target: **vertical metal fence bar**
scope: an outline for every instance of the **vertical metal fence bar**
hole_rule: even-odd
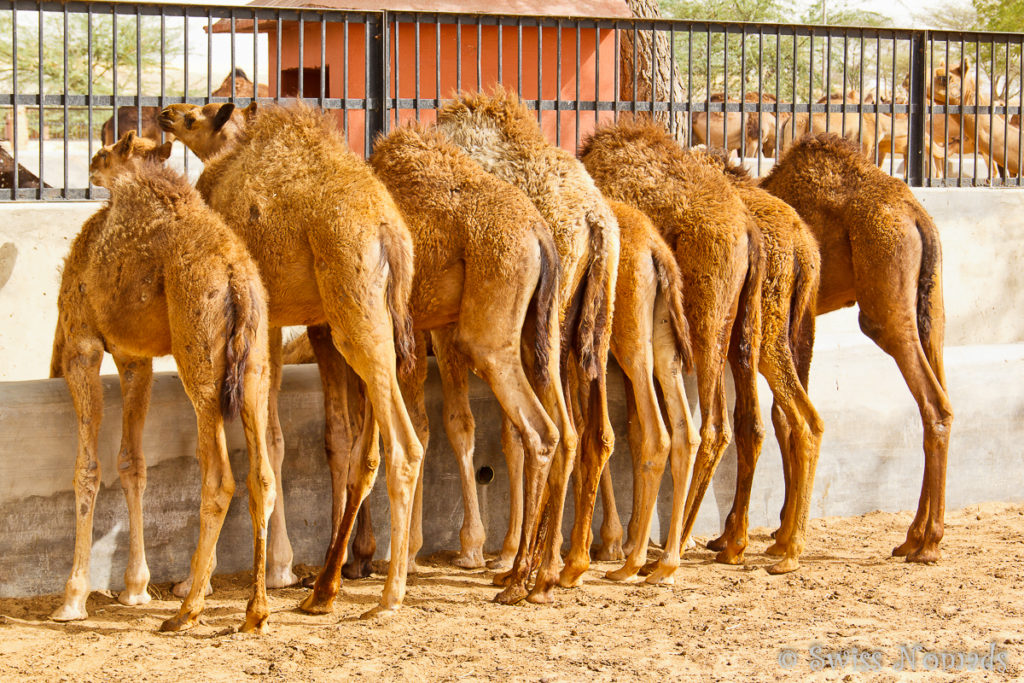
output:
[[[231,8],[229,12],[230,59],[230,68],[227,77],[230,81],[230,97],[233,102],[236,95],[235,77],[234,76],[236,68],[236,18],[235,9]]]
[[[600,60],[601,49],[600,30],[599,26],[595,21],[594,34],[595,58],[594,87],[594,99],[595,103],[594,112],[594,128],[596,129],[599,123],[599,113],[601,97],[600,90],[601,77]]]
[[[831,44],[832,33],[826,29],[825,57],[823,61],[823,66],[825,70],[825,126],[826,132],[830,131],[832,97],[831,84],[831,57],[832,53]],[[842,99],[845,104],[845,91]]]
[[[393,23],[389,22],[385,27],[386,31],[389,36],[394,35],[393,54],[393,60],[389,54],[388,70],[393,72],[394,76],[394,100],[389,100],[389,107],[393,107],[395,125],[397,126],[399,121],[400,113],[399,99],[401,95],[400,84],[400,21],[396,15]],[[389,112],[388,116],[390,122],[391,113]]]
[[[741,29],[740,38],[740,127],[739,154],[741,164],[746,155],[746,135],[748,114],[745,110],[746,106],[746,27]],[[726,148],[728,148],[728,141],[726,141]]]
[[[656,85],[658,70],[656,50],[656,36],[653,26],[651,32],[651,36],[650,65],[652,77],[650,98],[651,112],[650,116],[652,122],[657,120],[655,108],[656,102]]]
[[[876,45],[875,60],[875,124],[874,128],[875,140],[874,162],[877,167],[881,165],[879,138],[879,119],[882,114],[881,109],[882,92],[881,89],[881,40],[880,35],[876,34],[875,41]],[[894,112],[889,112],[891,125],[895,123]]]
[[[926,84],[925,77],[928,31],[919,31],[912,34],[910,44],[910,86],[908,96],[909,103],[908,126],[908,147],[906,157],[906,172],[908,184],[914,187],[922,187],[924,178],[923,167],[924,163],[925,133],[925,111],[924,104]]]
[[[342,47],[343,51],[342,88],[342,103],[343,111],[342,116],[346,139],[351,144],[349,137],[348,139],[349,127],[349,110],[348,99],[350,95],[349,90],[349,73],[351,66],[351,56],[349,44],[349,18],[346,14],[343,21],[343,38]]]
[[[989,81],[989,100],[988,105],[989,127],[989,154],[993,161],[995,167],[993,149],[993,133],[995,129],[995,120],[994,109],[996,101],[995,94],[995,75],[994,71],[995,61],[995,40],[989,41],[990,53],[990,70],[992,71]],[[990,175],[990,185],[996,184],[997,180],[994,175]],[[980,79],[977,80],[979,92],[979,102],[980,100]],[[1005,174],[1005,168],[1001,171],[1001,176]],[[977,68],[980,70],[980,61]]]
[[[276,77],[275,82],[275,103],[279,102],[282,96],[282,42],[283,30],[280,10],[276,10],[275,15],[276,43],[275,48]],[[346,22],[346,33],[347,31],[347,20]]]
[[[304,13],[300,11],[298,15],[298,62],[297,85],[297,97],[300,99],[304,98],[304,83],[305,79],[304,56]],[[232,46],[234,41],[233,31],[232,33]]]
[[[441,81],[440,77],[441,51],[441,25],[439,20],[439,16],[434,14],[435,24],[435,56],[436,74],[435,109],[438,110],[441,108]]]
[[[841,128],[842,134],[846,137],[846,116],[847,94],[847,78],[848,52],[848,31],[844,27],[842,36],[843,48],[842,75],[842,99]],[[858,137],[857,144],[861,145],[862,140]]]
[[[1010,44],[1008,39],[1005,44],[1004,83],[1004,102],[1003,123],[1004,132],[1003,141],[1003,151],[1004,167],[1006,170],[1006,176],[1005,180],[1008,184],[1010,177],[1008,162],[1009,160],[1008,149],[1009,127],[1010,114],[1008,109],[1010,102],[1010,97],[1009,93],[1010,79],[1009,65],[1010,57]]]
[[[859,69],[857,90],[859,94],[858,113],[858,141],[863,147],[864,133],[863,128],[864,108],[864,30],[862,27],[859,31],[858,65]]]
[[[964,141],[964,80],[962,77],[959,81],[958,109],[959,113],[958,123],[959,125],[959,140],[960,162],[958,172],[958,178],[957,187],[963,187],[963,163]],[[966,47],[965,40],[961,34],[959,55],[961,67],[963,67]],[[977,150],[974,151],[975,166],[977,162]],[[947,71],[947,100],[948,98],[948,69]]]
[[[950,119],[949,112],[949,100],[948,83],[947,81],[946,98],[943,107],[943,150],[944,154],[943,161],[943,174],[944,178],[948,177],[949,160],[949,123]],[[950,41],[948,36],[944,43],[944,63],[947,69],[950,65],[949,56],[949,45]],[[962,148],[959,151],[962,160]]]
[[[580,104],[581,96],[580,85],[581,61],[580,38],[580,23],[578,19],[574,21],[575,27],[575,98],[574,108],[575,110],[574,152],[579,149],[580,137]]]
[[[142,107],[141,100],[143,91],[142,80],[142,63],[143,59],[142,40],[142,20],[141,7],[136,5],[136,52],[135,56],[136,84],[136,111],[137,115],[136,128],[137,135],[142,133]]]
[[[764,40],[763,29],[758,28],[758,67],[757,104],[756,108],[758,139],[755,152],[757,153],[756,162],[756,175],[761,176],[762,168],[761,159],[764,155],[763,145],[764,133],[762,126],[764,121],[763,116],[763,104],[764,100],[763,83],[763,54]]]
[[[477,57],[476,64],[476,89],[480,92],[483,88],[482,63],[483,56],[482,49],[482,18],[479,14],[477,17],[476,46]]]
[[[118,43],[117,10],[116,6],[112,6],[112,96],[113,110],[112,108],[113,126],[113,139],[116,140],[120,137],[118,112],[119,108],[117,100],[118,52]]]
[[[975,50],[975,55],[974,66],[975,70],[974,79],[975,86],[973,96],[974,101],[972,103],[975,107],[972,114],[974,123],[974,145],[976,160],[980,151],[978,122],[983,114],[977,109],[980,102],[980,93],[981,89],[980,80],[980,40],[976,39],[974,44]],[[992,169],[991,157],[989,154],[987,174],[990,183],[991,183]],[[975,163],[973,184],[976,186],[978,181],[977,172],[977,164]],[[962,77],[967,75],[962,73]]]
[[[38,51],[38,120],[38,157],[39,165],[38,178],[37,199],[42,200],[44,191],[44,157],[45,147],[44,143],[45,117],[44,101],[45,97],[43,45],[45,38],[44,13],[41,8],[37,13],[38,23],[37,47]]]
[[[322,110],[325,105],[324,101],[327,95],[326,70],[327,72],[326,49],[327,38],[326,33],[326,17],[324,13],[320,13],[320,59],[319,72],[320,79],[319,106]],[[254,81],[254,89],[256,88],[256,81]],[[256,94],[254,90],[254,98]]]
[[[814,34],[812,31],[809,37],[808,81],[808,133],[813,129],[813,112],[815,100],[814,91],[814,51]],[[794,132],[793,143],[797,140]]]
[[[693,103],[692,99],[693,79],[692,77],[693,73],[692,67],[693,59],[693,29],[692,25],[688,27],[687,50],[687,118],[689,124],[686,133],[686,140],[687,146],[692,146],[693,142]]]
[[[212,93],[212,72],[213,32],[212,9],[208,7],[207,10],[207,59],[206,98],[209,99]]]
[[[636,115],[638,71],[638,34],[635,22],[633,22],[631,30],[631,34],[632,40],[631,45],[632,75],[630,87],[630,96],[633,118]]]
[[[729,38],[727,29],[723,28],[722,34],[723,40],[723,49],[722,53],[723,59],[723,89],[722,98],[723,116],[722,121],[723,145],[728,153],[728,111],[729,91],[728,68],[728,56]]]
[[[1017,45],[1019,54],[1020,66],[1020,81],[1018,84],[1019,102],[1017,134],[1018,136],[1018,171],[1017,184],[1019,187],[1024,176],[1024,40]]]
[[[90,3],[87,7],[87,89],[87,153],[91,161],[93,153],[93,95],[92,60],[93,52],[92,48],[93,26],[93,8]],[[86,197],[90,199],[94,197],[92,182],[87,181]],[[15,142],[14,150],[16,154],[17,147]]]
[[[188,20],[189,16],[187,7],[183,7],[183,84],[182,91],[183,101],[187,103],[189,95],[189,31]],[[182,154],[184,173],[188,178],[189,170],[189,157],[187,148],[182,145]],[[166,134],[161,132],[161,141],[166,140]],[[254,74],[254,83],[258,82]]]
[[[165,106],[166,87],[166,14],[167,6],[161,6],[160,21],[160,86],[159,105],[158,112]],[[141,54],[136,57],[141,60]],[[161,139],[164,137],[161,132]]]
[[[613,73],[613,121],[617,122],[619,117],[618,104],[620,97],[620,78],[621,58],[619,34],[619,23],[621,22],[616,21],[613,26],[613,52],[614,56],[612,65]]]
[[[898,40],[894,37],[892,41],[891,66],[892,82],[890,91],[893,107],[895,107],[896,101],[896,89]],[[890,174],[895,175],[895,136],[890,134],[890,154],[889,158],[890,164]],[[895,108],[892,115],[892,121],[894,128],[896,123]],[[904,165],[904,176],[906,176],[907,166],[909,166],[909,159]],[[908,145],[909,143],[909,119],[908,121]]]
[[[776,26],[776,60],[775,81],[774,128],[774,141],[773,157],[776,163],[781,155],[781,142],[780,138],[781,130],[780,124],[781,114],[779,110],[779,103],[781,95],[781,81],[782,77],[781,66],[781,54],[782,50],[781,37],[781,28]]]
[[[414,105],[415,119],[418,124],[421,119],[420,99],[421,95],[421,18],[418,13],[415,18],[414,29],[415,33],[414,40],[414,47],[415,51],[414,62],[414,96],[415,100]]]
[[[556,146],[561,146],[561,95],[562,73],[562,25],[560,17],[556,22],[555,28],[556,32],[556,70],[555,83],[555,130]]]
[[[790,117],[791,129],[791,141],[795,141],[797,136],[797,117],[796,106],[798,94],[798,77],[799,73],[798,50],[798,39],[796,33],[794,32],[792,41],[793,47],[792,74],[793,79],[792,86],[792,91],[793,109]]]
[[[68,57],[69,41],[68,42],[69,16],[66,3],[63,8],[63,118],[63,189],[61,197],[65,199],[69,198],[69,152],[68,147],[69,137],[68,130],[69,126],[68,81],[69,55]]]
[[[252,28],[253,51],[252,92],[253,103],[257,100],[259,93],[259,17],[257,11],[253,9]]]
[[[523,76],[523,22],[522,17],[517,17],[517,58],[516,62],[517,76],[517,86],[516,93],[522,98]]]
[[[11,35],[12,39],[12,94],[13,98],[11,116],[12,114],[12,130],[13,176],[10,194],[12,200],[17,199],[20,185],[19,176],[19,133],[18,97],[19,93],[18,80],[18,48],[17,25],[17,11],[15,7],[12,11]]]
[[[504,85],[504,62],[503,55],[504,47],[503,42],[504,30],[505,26],[500,19],[496,21],[497,39],[497,83]]]
[[[706,67],[705,71],[706,77],[705,106],[705,120],[706,124],[705,139],[705,144],[710,146],[711,134],[711,115],[710,106],[711,90],[712,86],[711,81],[711,29],[709,24],[706,34]]]
[[[542,70],[543,60],[543,31],[542,22],[538,19],[536,23],[537,35],[537,86],[536,109],[536,117],[539,124],[542,123],[541,108],[542,110],[543,84]]]
[[[461,16],[456,18],[456,92],[462,92],[462,31]]]
[[[676,93],[675,89],[676,79],[676,45],[675,26],[671,25],[669,31],[669,55],[670,65],[669,116],[671,123],[671,133],[674,138],[678,140],[680,134],[678,122],[676,114]]]

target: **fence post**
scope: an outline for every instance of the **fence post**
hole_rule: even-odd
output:
[[[369,158],[374,140],[378,134],[385,134],[387,130],[387,123],[389,80],[389,48],[390,36],[388,28],[388,12],[382,11],[367,20],[367,30],[370,36],[369,50],[366,56],[367,62],[365,141],[365,157]],[[371,96],[377,99],[375,106],[371,104]]]
[[[910,81],[908,127],[908,152],[907,156],[908,172],[908,184],[913,187],[923,186],[925,177],[924,166],[926,158],[925,148],[926,112],[926,79],[928,30],[914,31],[911,37],[910,62]]]

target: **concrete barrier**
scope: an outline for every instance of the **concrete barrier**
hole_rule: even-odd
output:
[[[70,567],[74,531],[72,477],[76,443],[75,418],[63,380],[38,380],[47,373],[56,309],[57,268],[72,237],[96,204],[0,205],[0,379],[33,379],[0,382],[0,598],[60,591]],[[947,321],[946,367],[956,416],[949,453],[948,506],[955,507],[988,500],[1019,500],[1024,469],[1019,446],[1024,437],[1024,396],[1016,389],[1024,375],[1024,288],[1016,265],[1024,254],[1024,192],[927,190],[917,192],[943,232]],[[920,418],[894,363],[857,331],[855,308],[821,318],[809,392],[827,424],[812,505],[812,516],[859,514],[877,509],[914,509],[920,487],[923,462]],[[195,458],[195,417],[174,373],[157,374],[143,442],[150,469],[145,502],[147,551],[154,582],[183,577],[198,534],[198,467]],[[281,409],[287,447],[284,483],[288,520],[297,562],[320,563],[329,535],[329,478],[324,460],[321,391],[315,367],[288,367],[284,376]],[[104,377],[105,410],[100,449],[103,485],[95,514],[92,578],[94,588],[120,589],[127,550],[127,512],[116,474],[121,409],[116,376]],[[462,514],[457,469],[444,435],[436,373],[432,370],[426,392],[433,436],[428,448],[424,500],[426,552],[457,549]],[[500,545],[507,517],[507,483],[499,436],[499,410],[487,387],[474,380],[471,399],[477,420],[477,467],[492,467],[495,480],[478,488],[491,551]],[[238,485],[219,546],[219,571],[238,571],[250,567],[251,547],[245,488],[246,460],[239,425],[233,424],[228,441]],[[752,525],[776,524],[782,501],[782,477],[778,450],[769,428],[751,499]],[[620,513],[629,516],[631,478],[620,373],[614,370],[611,381],[611,410],[618,440],[612,464]],[[732,499],[736,459],[730,446],[698,518],[697,534],[717,534]],[[370,497],[382,555],[386,554],[388,509],[382,485]],[[665,475],[653,535],[660,538],[667,527],[671,483]],[[763,414],[769,427],[770,394],[762,381]],[[697,412],[695,386],[687,384],[692,411]]]

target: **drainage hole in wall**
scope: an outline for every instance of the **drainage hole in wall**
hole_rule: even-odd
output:
[[[479,468],[476,472],[476,480],[479,485],[488,485],[494,478],[494,470],[489,466],[486,465]]]

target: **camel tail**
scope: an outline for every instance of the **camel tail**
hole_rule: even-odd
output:
[[[559,257],[550,231],[544,225],[535,230],[540,248],[541,270],[534,297],[535,301],[536,332],[535,341],[535,360],[534,375],[539,388],[545,388],[550,380],[550,362],[552,354],[559,354],[559,340],[553,337],[553,331],[557,329],[558,319],[557,291],[559,267]]]
[[[411,245],[407,241],[403,241],[398,231],[385,225],[381,232],[381,265],[387,265],[389,270],[386,299],[394,330],[394,340],[399,372],[403,377],[412,377],[415,372],[415,340],[411,315],[408,307],[413,275],[413,257]]]
[[[748,254],[747,273],[741,289],[736,323],[739,328],[737,349],[739,361],[746,367],[753,367],[755,346],[761,334],[761,297],[762,275],[760,271],[762,240],[760,232],[752,222],[747,232]]]
[[[921,260],[917,292],[917,322],[919,337],[927,358],[940,383],[945,387],[945,379],[942,358],[942,352],[944,332],[944,312],[941,283],[941,246],[937,229],[929,216],[922,211],[915,222],[922,242]]]
[[[221,392],[221,413],[226,422],[238,416],[243,400],[245,373],[250,350],[256,341],[261,318],[262,295],[258,288],[254,289],[248,278],[241,277],[232,269],[229,276],[229,294],[226,304],[227,322],[229,330],[227,342],[225,346],[225,369]]]
[[[617,272],[617,263],[609,263],[609,251],[614,245],[616,224],[608,219],[612,214],[608,211],[603,215],[588,214],[590,232],[590,259],[583,283],[583,295],[580,303],[579,320],[576,330],[576,347],[584,379],[596,379],[602,370],[598,352],[612,313],[613,297],[609,295],[610,278],[613,272]]]
[[[59,320],[55,332],[51,360],[49,378],[60,378],[64,376],[63,367],[63,353],[65,345],[65,334],[63,326]]]
[[[651,240],[651,252],[660,288],[667,301],[671,326],[676,340],[677,349],[686,372],[693,370],[693,355],[687,318],[684,313],[682,280],[676,259],[663,241],[656,238]]]
[[[819,281],[816,272],[808,272],[799,257],[795,257],[793,265],[794,279],[790,305],[789,332],[790,345],[794,345],[799,338],[801,326],[806,316],[814,316]]]

